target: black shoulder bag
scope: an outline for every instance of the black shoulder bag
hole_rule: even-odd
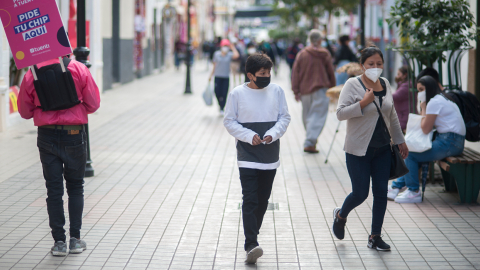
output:
[[[393,141],[384,119],[381,111],[379,107],[374,100],[373,102],[376,107],[381,119],[384,128],[390,139],[391,153],[392,157],[391,158],[391,162],[390,175],[389,180],[396,179],[409,173],[409,171],[400,153],[398,145],[393,144]],[[357,78],[365,90],[366,92],[366,88],[365,86],[361,80],[359,76]],[[384,79],[379,78],[381,81],[382,83]]]

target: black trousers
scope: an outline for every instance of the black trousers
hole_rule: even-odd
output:
[[[68,197],[68,207],[70,223],[70,237],[80,238],[80,231],[82,223],[82,216],[84,204],[84,180],[86,161],[86,137],[85,133],[82,129],[78,134],[70,135],[67,130],[38,128],[38,132],[37,145],[39,149],[47,191],[47,209],[49,217],[49,223],[52,235],[55,241],[66,241],[65,231],[64,229],[65,221],[63,199],[64,192],[63,179],[65,178]]]
[[[227,78],[215,77],[215,94],[221,110],[224,110],[225,107],[228,94],[229,86],[229,78]]]
[[[352,192],[346,198],[340,212],[341,218],[347,218],[348,214],[355,208],[364,202],[368,197],[370,186],[370,178],[372,183],[372,192],[374,197],[372,211],[372,220],[371,235],[380,235],[382,228],[387,205],[388,182],[390,170],[391,154],[390,144],[379,148],[368,147],[366,155],[360,157],[346,153],[346,163],[348,172],[351,179],[352,187]]]
[[[245,239],[244,249],[246,250],[252,246],[258,246],[257,236],[261,227],[266,210],[268,206],[268,201],[270,197],[274,178],[276,174],[276,170],[262,170],[243,168],[239,168],[242,188],[243,199],[242,210],[243,223]]]

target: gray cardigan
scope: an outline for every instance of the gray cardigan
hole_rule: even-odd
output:
[[[337,117],[339,121],[347,120],[347,130],[344,149],[347,153],[357,156],[365,156],[379,116],[378,112],[373,102],[369,104],[362,110],[360,104],[365,94],[365,90],[356,77],[352,77],[346,82],[340,94],[337,109]],[[392,89],[387,79],[381,78],[385,81],[386,87],[386,95],[383,99],[381,110],[390,133],[394,144],[401,144],[405,142],[397,114],[393,105]],[[379,106],[379,98],[375,95],[375,101]]]

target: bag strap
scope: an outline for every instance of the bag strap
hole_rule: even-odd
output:
[[[36,65],[32,65],[34,66],[30,66],[31,71],[34,78],[34,81],[38,81],[38,79],[35,69],[36,71]]]
[[[66,72],[66,68],[65,63],[68,67],[69,62],[70,64],[70,59],[66,58],[59,57],[59,61],[62,71],[62,73],[64,73]],[[38,81],[38,77],[36,73],[36,70],[38,70],[38,67],[35,65],[31,65],[33,66],[30,66],[31,71],[35,81]]]
[[[59,57],[59,61],[61,66],[62,72],[65,73],[66,72],[66,68],[64,64],[64,62],[62,58],[63,57]]]
[[[382,113],[380,109],[375,100],[374,99],[373,103],[376,107],[377,111],[379,114],[384,125],[384,127],[386,131],[390,138],[391,139],[392,139],[391,135],[388,129]],[[367,89],[360,78],[361,77],[357,77],[357,78],[364,89],[366,91]],[[378,79],[382,80],[381,78]]]

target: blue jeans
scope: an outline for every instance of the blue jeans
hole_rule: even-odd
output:
[[[86,161],[86,136],[84,130],[80,130],[78,134],[73,135],[69,135],[67,130],[38,128],[37,147],[38,145],[47,191],[47,209],[52,235],[55,241],[66,241],[65,231],[64,229],[65,221],[63,197],[64,193],[64,177],[68,196],[68,207],[70,223],[70,237],[80,238],[80,231],[82,223],[82,216],[84,204],[84,180]]]
[[[345,72],[341,73],[335,72],[336,82],[337,87],[338,85],[345,84],[349,77],[347,73]],[[342,60],[338,63],[337,68],[337,69],[351,62],[348,60]]]
[[[366,200],[368,196],[370,187],[370,177],[372,180],[372,190],[374,197],[372,212],[372,220],[371,235],[380,235],[383,223],[387,205],[388,181],[390,173],[391,153],[391,149],[390,144],[379,148],[375,148],[369,147],[365,156],[357,156],[346,153],[346,161],[347,169],[351,179],[352,187],[352,192],[346,198],[339,214],[342,218],[346,218],[351,211]]]
[[[465,137],[454,133],[439,133],[432,143],[432,147],[430,150],[420,153],[410,152],[405,162],[409,170],[408,174],[392,182],[392,187],[401,189],[405,186],[407,186],[409,190],[415,191],[419,190],[419,178],[418,173],[419,167],[419,163],[441,160],[449,156],[453,156],[460,155],[464,149]]]

